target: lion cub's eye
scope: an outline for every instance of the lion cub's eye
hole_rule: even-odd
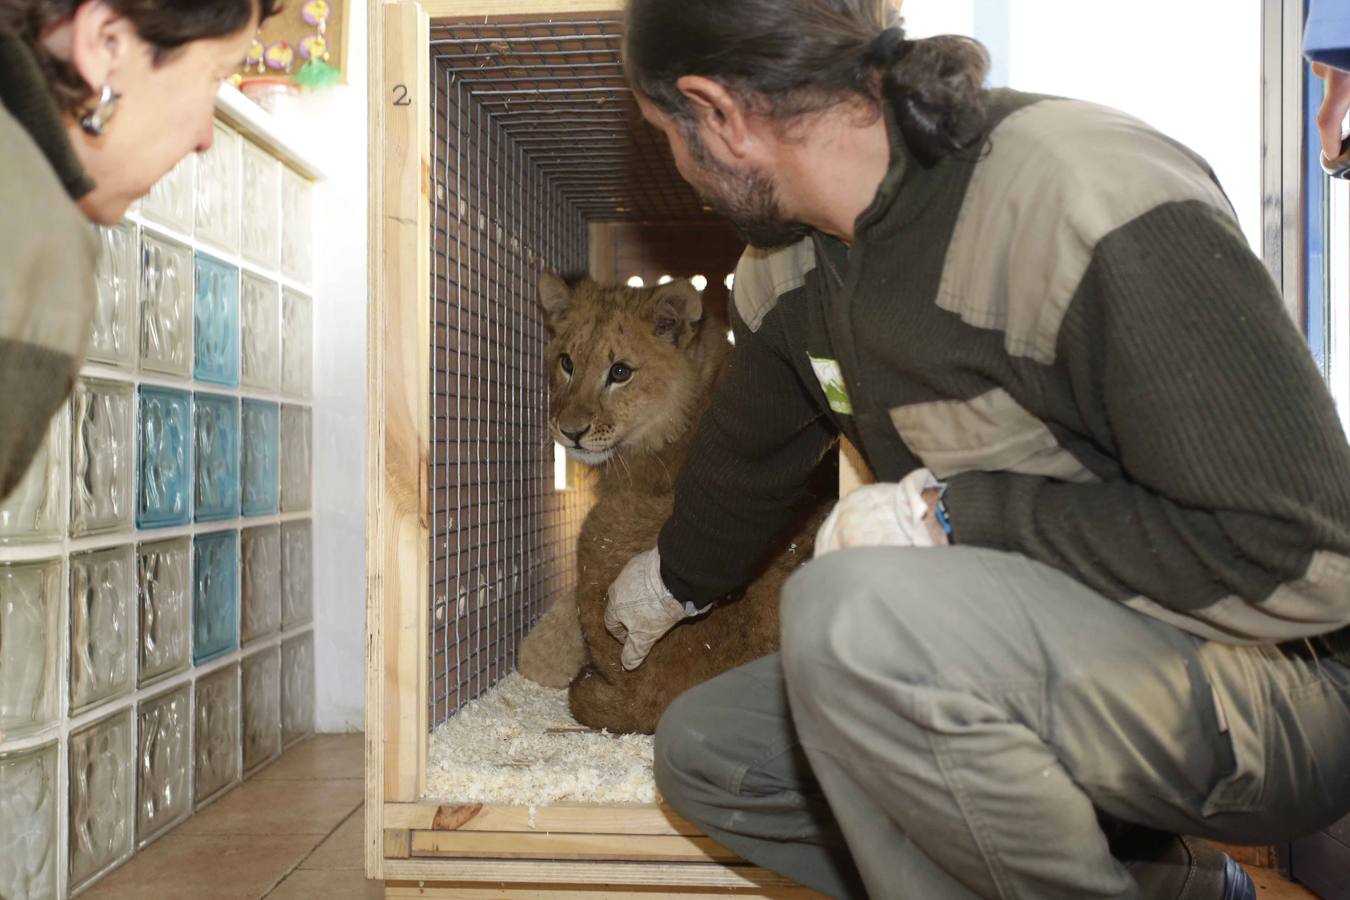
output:
[[[611,368],[609,374],[609,379],[610,383],[619,384],[624,383],[630,380],[633,374],[633,370],[629,367],[621,363],[616,363]]]
[[[571,358],[568,354],[565,353],[560,356],[560,364],[564,372],[570,375],[573,371],[573,362]]]

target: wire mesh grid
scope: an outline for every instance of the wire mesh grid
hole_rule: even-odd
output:
[[[547,338],[534,302],[539,268],[568,272],[582,271],[586,257],[585,225],[579,212],[549,188],[542,174],[449,73],[440,72],[435,87],[433,297],[431,597],[432,607],[430,719],[437,725],[512,670],[517,642],[551,599],[572,588],[575,538],[588,501],[583,490],[554,491],[553,446],[548,431],[543,351]]]
[[[711,211],[679,176],[663,136],[644,124],[622,70],[619,20],[557,17],[535,22],[516,17],[501,17],[488,21],[432,24],[432,58],[484,109],[506,138],[518,144],[553,188],[588,220],[673,221],[709,221]]]
[[[429,719],[434,728],[514,669],[516,646],[549,603],[575,587],[575,540],[591,499],[585,484],[556,491],[543,353],[547,338],[535,299],[540,269],[578,275],[588,268],[587,225],[591,221],[709,222],[710,213],[677,173],[662,136],[643,124],[621,70],[618,21],[589,18],[543,22],[508,17],[468,24],[434,24],[431,43],[434,201],[433,258],[431,617]]]

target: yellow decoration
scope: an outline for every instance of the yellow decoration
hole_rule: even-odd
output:
[[[325,38],[319,35],[315,35],[305,38],[301,43],[301,51],[303,56],[312,59],[328,59],[327,42]]]

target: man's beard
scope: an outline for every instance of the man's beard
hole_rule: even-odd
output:
[[[796,243],[810,234],[812,229],[807,225],[788,219],[782,211],[776,186],[768,175],[760,171],[740,172],[713,157],[702,143],[696,129],[690,128],[684,132],[691,157],[704,177],[700,185],[691,185],[702,200],[730,222],[750,245],[762,249],[775,249]]]

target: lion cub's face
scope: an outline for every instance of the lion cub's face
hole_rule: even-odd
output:
[[[540,299],[553,337],[546,352],[551,387],[550,424],[553,438],[574,457],[593,466],[605,462],[618,450],[656,450],[679,437],[692,424],[693,404],[700,387],[696,357],[703,306],[698,291],[686,280],[648,289],[602,286],[587,280],[571,288],[559,277],[545,273],[540,280]]]

